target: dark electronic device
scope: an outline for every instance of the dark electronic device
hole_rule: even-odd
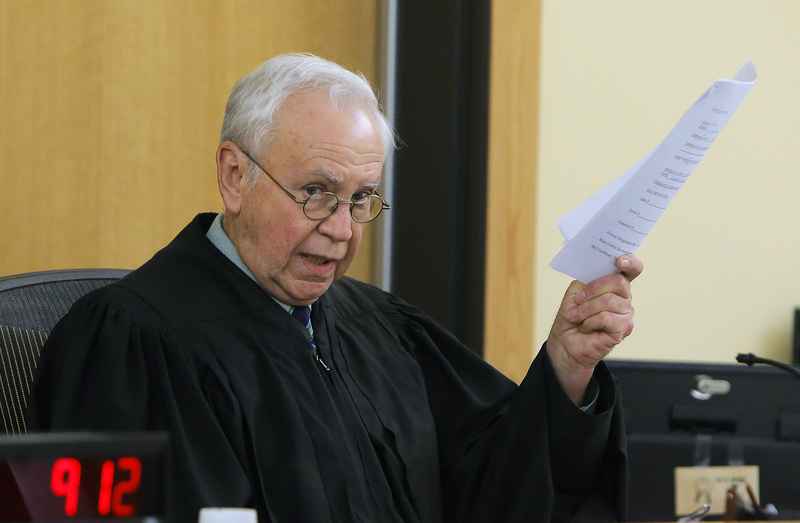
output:
[[[800,382],[795,374],[770,366],[748,366],[736,364],[710,364],[652,361],[630,361],[609,359],[605,362],[619,381],[626,425],[631,486],[628,519],[632,521],[674,521],[674,468],[704,465],[718,466],[734,464],[758,465],[760,472],[760,502],[775,504],[781,519],[799,519],[800,513]],[[751,355],[739,355],[743,363],[762,363],[764,359]]]
[[[93,521],[99,519],[125,518],[129,522],[155,522],[168,520],[168,435],[164,433],[97,433],[72,432],[0,436],[0,522],[17,521]]]

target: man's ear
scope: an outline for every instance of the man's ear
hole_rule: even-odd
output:
[[[217,150],[216,156],[218,187],[227,213],[238,214],[241,208],[242,199],[247,189],[247,167],[243,163],[243,156],[236,145],[229,141],[225,141],[220,144]]]

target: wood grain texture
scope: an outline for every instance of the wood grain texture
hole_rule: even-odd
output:
[[[519,381],[524,377],[533,354],[543,340],[535,340],[533,315],[534,291],[536,184],[536,150],[537,146],[540,1],[508,0],[503,2],[493,2],[490,87],[486,284],[484,357],[513,380]]]
[[[240,0],[218,1],[172,0],[74,0],[22,1],[0,0],[0,179],[3,197],[0,212],[0,275],[59,268],[92,267],[136,268],[167,242],[198,212],[222,209],[215,178],[214,155],[227,96],[235,81],[275,54],[290,51],[314,52],[374,78],[376,38],[376,2],[361,0]],[[369,238],[350,273],[357,278],[369,280]]]

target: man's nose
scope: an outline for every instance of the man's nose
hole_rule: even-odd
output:
[[[327,235],[333,239],[339,241],[346,241],[350,239],[352,235],[352,231],[353,221],[350,214],[350,204],[344,203],[340,203],[335,211],[329,216],[321,221],[318,228],[321,233]]]

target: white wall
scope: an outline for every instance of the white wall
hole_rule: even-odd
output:
[[[732,362],[738,352],[751,352],[790,362],[793,309],[800,304],[800,169],[797,155],[800,128],[800,3],[795,0],[543,0],[540,121],[536,273],[536,339],[544,339],[569,278],[546,267],[562,244],[555,220],[639,160],[665,137],[685,111],[718,78],[730,78],[749,60],[754,61],[760,79],[638,251],[646,271],[634,284],[636,327],[633,335],[614,351],[612,358]]]

